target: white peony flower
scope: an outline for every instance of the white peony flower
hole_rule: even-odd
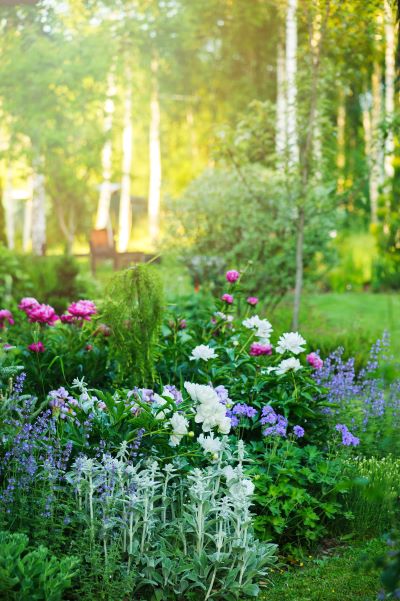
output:
[[[192,354],[190,358],[190,360],[197,360],[201,359],[205,361],[215,358],[219,356],[215,353],[215,350],[207,345],[199,345],[192,350]]]
[[[212,433],[207,438],[204,434],[200,434],[197,441],[203,449],[205,453],[212,453],[212,454],[220,452],[222,448],[222,441],[218,439],[214,439],[214,433]]]
[[[282,334],[278,341],[277,345],[276,350],[280,355],[287,351],[291,352],[296,355],[304,351],[303,345],[306,345],[306,341],[304,339],[299,333],[295,332],[291,332]]]
[[[226,428],[226,424],[225,419],[226,415],[226,410],[225,406],[221,404],[218,399],[216,403],[212,402],[204,403],[200,403],[196,409],[195,422],[198,423],[202,423],[202,428],[204,432],[209,432],[212,428],[222,426],[224,431]]]
[[[218,431],[222,434],[229,434],[231,427],[231,420],[229,417],[225,416],[219,420],[218,427]]]
[[[302,368],[300,361],[296,358],[293,357],[282,361],[276,369],[276,374],[280,375],[284,374],[291,370],[296,371],[297,371]]]
[[[260,319],[258,315],[255,315],[251,317],[246,319],[241,323],[247,328],[255,330],[255,335],[259,338],[261,343],[265,344],[269,343],[271,334],[273,330],[272,326],[267,319]]]
[[[219,402],[219,398],[216,392],[211,386],[207,385],[196,384],[196,383],[185,382],[184,385],[185,388],[192,400],[200,403],[204,402],[208,402],[215,401]]]
[[[182,439],[184,435],[188,433],[189,422],[181,413],[175,412],[171,418],[167,423],[171,426],[173,431],[171,435],[169,444],[172,446],[178,446]]]

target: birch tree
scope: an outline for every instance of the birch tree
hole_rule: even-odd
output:
[[[115,86],[114,75],[111,71],[108,76],[107,95],[104,108],[104,131],[106,138],[103,146],[101,159],[102,165],[102,182],[100,188],[100,192],[95,225],[96,229],[103,229],[109,227],[110,221],[110,206],[112,190],[111,184],[112,168],[112,141],[111,137],[115,107],[114,99],[115,91]]]
[[[158,57],[154,53],[151,63],[152,86],[150,106],[149,154],[149,183],[148,206],[149,229],[150,237],[153,242],[157,240],[159,232],[162,169],[161,162],[160,131],[160,110],[158,80]]]
[[[276,113],[276,152],[278,160],[278,164],[282,162],[282,157],[284,157],[286,153],[287,141],[287,108],[286,85],[286,66],[285,47],[280,39],[277,46],[277,74],[276,78],[277,82]]]
[[[122,141],[122,175],[120,199],[119,210],[119,221],[118,250],[121,252],[126,252],[129,244],[131,232],[132,219],[131,212],[131,172],[132,162],[133,140],[132,111],[132,86],[130,73],[128,73],[126,80],[126,86],[124,104],[124,121]]]
[[[32,251],[34,255],[41,256],[45,254],[46,242],[46,208],[45,185],[45,178],[43,172],[43,164],[42,159],[36,159],[34,164],[33,183],[32,206]]]
[[[15,247],[15,209],[13,196],[12,175],[12,169],[9,164],[6,169],[3,191],[3,204],[5,216],[5,223],[7,243],[8,248],[13,250]]]

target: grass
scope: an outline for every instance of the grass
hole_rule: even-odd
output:
[[[301,568],[293,568],[278,576],[274,576],[271,588],[259,597],[259,601],[376,601],[377,593],[380,589],[379,571],[374,568],[363,566],[363,557],[373,560],[383,554],[386,549],[385,544],[379,540],[373,540],[365,543],[338,549],[334,554],[310,560]]]

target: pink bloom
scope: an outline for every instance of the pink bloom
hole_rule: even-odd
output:
[[[35,306],[39,305],[39,303],[35,298],[31,297],[26,297],[22,299],[21,299],[20,303],[18,306],[18,308],[26,313],[27,313]]]
[[[239,279],[240,275],[240,273],[236,270],[231,270],[226,272],[226,280],[230,283],[234,283]]]
[[[73,315],[72,315],[65,313],[60,316],[60,319],[62,323],[71,323],[74,319]]]
[[[181,319],[179,323],[179,328],[182,329],[186,329],[187,327],[187,321],[185,319]]]
[[[272,354],[272,346],[269,344],[264,344],[257,342],[255,342],[251,344],[249,354],[253,356],[270,355]]]
[[[40,340],[39,342],[30,344],[28,347],[29,350],[36,353],[43,353],[45,350],[45,348],[42,342]]]
[[[93,349],[93,345],[89,344],[88,343],[85,347],[85,350],[88,351],[92,351]]]
[[[233,300],[233,296],[229,294],[223,294],[221,298],[224,302],[228,304],[232,304],[234,299]]]
[[[259,300],[257,297],[251,297],[251,296],[247,298],[247,303],[252,306],[256,306],[258,304]]]
[[[46,324],[50,326],[53,326],[55,322],[59,320],[59,318],[56,314],[54,308],[49,305],[36,303],[37,304],[26,310],[28,318],[31,323],[39,323]]]
[[[9,325],[14,325],[14,320],[12,314],[9,310],[5,309],[1,309],[3,310],[0,310],[0,329],[4,328],[6,324],[7,321]]]
[[[314,367],[316,369],[320,369],[322,368],[324,363],[322,359],[314,352],[311,353],[306,356],[306,359],[310,366]]]
[[[89,321],[91,316],[97,313],[97,309],[95,305],[92,301],[88,300],[80,300],[70,304],[67,310],[69,314],[78,319],[81,319]]]

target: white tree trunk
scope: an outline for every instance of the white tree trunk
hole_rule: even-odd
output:
[[[104,109],[105,113],[104,124],[104,130],[107,137],[102,150],[102,178],[95,225],[96,229],[102,229],[110,227],[110,205],[112,190],[111,184],[112,164],[112,144],[111,135],[115,106],[114,101],[115,89],[114,74],[110,73],[108,79],[107,97]]]
[[[37,161],[34,167],[33,182],[32,215],[32,248],[33,254],[40,256],[44,255],[46,243],[46,210],[45,193],[44,176],[42,172],[42,168],[41,161]]]
[[[4,185],[3,196],[3,203],[5,215],[5,221],[7,241],[8,248],[13,250],[15,247],[15,209],[13,196],[12,175],[12,171],[11,167],[7,167]]]
[[[370,193],[370,200],[371,222],[375,225],[378,221],[378,202],[380,190],[383,180],[383,159],[382,138],[380,129],[380,125],[382,117],[382,108],[381,69],[379,63],[375,62],[374,66],[371,85],[372,93],[371,128],[370,168],[370,179],[369,183]]]
[[[148,206],[149,228],[150,237],[153,242],[157,240],[159,232],[161,189],[162,168],[161,163],[160,130],[160,111],[158,87],[158,62],[157,58],[153,58],[151,66],[152,76],[152,91],[150,109],[149,153],[149,187]]]
[[[385,0],[385,39],[386,43],[385,50],[385,117],[389,125],[388,133],[385,142],[385,156],[384,163],[385,177],[389,179],[393,178],[394,174],[394,169],[393,162],[395,146],[394,141],[393,130],[391,124],[395,108],[395,34],[394,17],[390,1]]]
[[[286,20],[286,70],[287,92],[287,138],[288,160],[289,167],[294,168],[299,162],[299,151],[297,121],[297,0],[288,0]]]
[[[118,252],[126,252],[129,245],[132,224],[130,194],[131,196],[131,174],[133,143],[132,110],[132,94],[131,79],[129,75],[127,78],[127,85],[125,93],[124,112],[124,123],[122,143],[122,174],[119,213]]]
[[[286,85],[286,68],[285,49],[283,44],[279,40],[277,48],[277,75],[276,73],[277,85],[276,114],[276,152],[278,160],[278,163],[282,163],[282,159],[285,155],[287,146],[287,108]]]
[[[344,189],[344,183],[345,153],[345,139],[346,117],[345,93],[341,90],[340,95],[337,119],[337,157],[336,162],[338,170],[338,184],[337,182],[338,193],[343,193]],[[364,117],[364,110],[363,112],[363,119]],[[369,115],[368,110],[367,113]]]

